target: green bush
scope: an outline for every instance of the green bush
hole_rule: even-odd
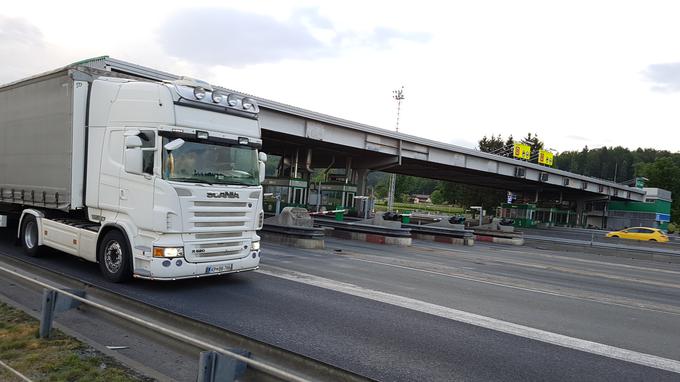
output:
[[[678,232],[678,226],[674,223],[669,223],[668,226],[668,233],[674,233]]]

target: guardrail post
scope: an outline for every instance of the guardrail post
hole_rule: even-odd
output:
[[[48,289],[44,289],[43,292],[41,317],[39,334],[40,338],[48,338],[51,330],[54,313],[54,309],[56,301],[56,297],[57,293],[53,290]]]
[[[200,353],[198,376],[197,382],[233,382],[245,372],[247,365],[243,362],[214,351],[205,351]],[[228,349],[233,352],[250,358],[250,352],[242,349]]]
[[[39,334],[40,338],[49,338],[55,313],[66,311],[81,305],[80,301],[75,300],[69,297],[50,289],[44,289],[43,292],[41,317]],[[66,291],[84,298],[85,292],[80,290],[64,289]]]

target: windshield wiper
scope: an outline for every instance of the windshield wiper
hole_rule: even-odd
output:
[[[187,177],[183,177],[185,178],[171,178],[168,180],[177,181],[185,181],[212,185],[214,184],[210,182],[203,179],[197,178]]]

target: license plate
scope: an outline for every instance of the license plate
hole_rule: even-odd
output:
[[[206,268],[206,272],[204,273],[218,273],[230,271],[233,269],[233,264],[226,264],[224,265],[207,266]]]

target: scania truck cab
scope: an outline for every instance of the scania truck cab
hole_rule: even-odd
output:
[[[260,247],[257,231],[263,225],[262,188],[266,155],[258,150],[262,147],[257,102],[251,98],[216,88],[202,81],[184,78],[171,81],[155,81],[77,66],[0,88],[0,96],[10,103],[0,107],[0,134],[13,142],[0,149],[0,158],[8,164],[0,173],[0,211],[14,212],[19,216],[18,239],[28,254],[36,256],[44,245],[96,262],[104,276],[115,283],[132,277],[170,280],[253,270],[258,268]],[[34,98],[39,96],[54,104],[32,110],[21,101],[35,105]],[[62,120],[68,121],[60,130],[57,126]],[[21,109],[18,114],[11,114],[13,107]],[[34,142],[42,137],[53,142]],[[60,110],[59,104],[67,105],[67,110]]]

